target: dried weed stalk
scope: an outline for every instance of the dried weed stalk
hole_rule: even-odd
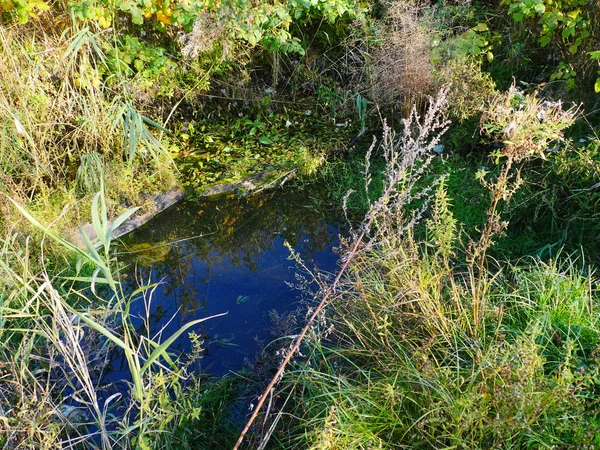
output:
[[[499,175],[494,179],[489,181],[485,179],[485,172],[480,172],[479,176],[484,186],[491,191],[491,202],[487,212],[487,220],[479,240],[470,246],[470,267],[473,280],[473,314],[477,325],[481,322],[484,309],[485,290],[490,284],[486,282],[486,260],[487,250],[493,245],[495,237],[505,230],[507,223],[501,220],[500,204],[508,202],[523,183],[520,174],[522,164],[536,157],[545,158],[545,152],[554,142],[557,146],[563,139],[563,131],[573,123],[578,112],[576,106],[565,111],[561,102],[553,102],[541,99],[535,94],[525,94],[513,85],[507,92],[497,94],[491,101],[481,120],[481,131],[503,146],[492,156],[503,160]]]
[[[227,29],[224,24],[224,20],[216,15],[203,11],[198,17],[191,32],[180,35],[179,41],[182,46],[181,51],[184,57],[192,59],[196,58],[199,54],[209,52],[214,50],[216,44],[220,45],[222,61],[226,59],[232,48]]]
[[[299,334],[267,387],[261,396],[251,416],[234,446],[234,450],[238,449],[261,409],[267,398],[272,398],[272,392],[275,386],[281,379],[287,365],[293,356],[298,353],[301,344],[314,323],[322,320],[322,311],[328,299],[335,293],[339,283],[354,257],[377,243],[378,232],[372,233],[373,227],[392,226],[400,234],[409,229],[422,217],[424,207],[420,208],[410,219],[406,219],[405,207],[411,203],[425,198],[431,190],[431,186],[424,188],[420,186],[422,176],[434,155],[433,148],[438,142],[450,123],[444,118],[448,89],[444,87],[435,99],[429,99],[429,108],[424,117],[420,117],[414,105],[409,116],[403,123],[403,135],[397,141],[394,134],[388,126],[384,124],[384,134],[381,148],[386,162],[386,170],[382,196],[371,203],[360,228],[353,231],[347,246],[348,250],[341,260],[342,264],[335,278],[322,293],[320,303],[312,312],[306,324]],[[368,192],[371,179],[369,172],[369,162],[376,144],[373,144],[367,154],[365,173],[365,188]]]
[[[419,115],[416,105],[413,105],[409,117],[403,120],[403,131],[399,140],[385,121],[381,149],[386,165],[383,183],[383,194],[375,200],[371,201],[365,218],[359,230],[352,230],[355,238],[363,233],[369,235],[374,224],[378,231],[394,228],[397,235],[401,235],[421,219],[428,203],[427,199],[433,188],[441,179],[425,187],[422,182],[422,177],[436,154],[433,150],[450,124],[443,116],[447,102],[448,86],[440,91],[435,99],[429,97],[429,107],[423,118]],[[366,154],[364,175],[365,179],[364,188],[369,199],[371,181],[370,161],[376,146],[375,140]],[[414,211],[411,218],[406,217],[406,205],[424,199],[423,204]],[[370,241],[368,245],[374,245],[381,237],[381,233],[377,233]],[[346,209],[346,202],[351,192],[344,197],[344,209]]]

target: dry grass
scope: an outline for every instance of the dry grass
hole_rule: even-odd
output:
[[[227,32],[224,22],[219,20],[220,18],[203,11],[198,17],[191,32],[182,35],[179,40],[182,47],[181,51],[184,57],[192,59],[197,58],[199,54],[213,51],[216,45],[221,48],[221,60],[226,60],[232,48],[231,40],[228,39]]]
[[[0,123],[0,182],[11,190],[32,198],[37,194],[44,194],[70,176],[69,171],[73,163],[73,157],[83,151],[112,151],[119,145],[119,136],[112,132],[109,112],[111,105],[105,97],[103,91],[92,82],[95,71],[91,35],[62,33],[58,30],[40,31],[30,27],[26,29],[16,28],[0,28],[0,53],[4,56],[0,60],[0,109],[2,116]]]
[[[410,113],[410,109],[415,102],[420,107],[426,100],[426,95],[432,92],[434,85],[430,56],[430,39],[431,33],[427,25],[419,16],[419,4],[415,0],[407,2],[396,0],[387,5],[388,27],[380,47],[375,53],[370,82],[372,98],[382,106],[402,105],[405,117]]]
[[[153,193],[176,185],[176,169],[168,152],[150,132],[134,104],[127,79],[107,87],[100,78],[100,69],[105,57],[102,45],[105,36],[95,33],[75,22],[61,25],[45,20],[32,22],[26,25],[0,28],[0,110],[0,191],[27,203],[46,224],[63,212],[64,204],[75,204],[66,217],[64,226],[69,227],[81,217],[88,216],[89,198],[80,203],[76,201],[96,192],[100,173],[104,176],[110,215],[117,214],[120,203],[142,204],[141,194]],[[7,227],[14,222],[13,211],[2,196],[0,208]]]

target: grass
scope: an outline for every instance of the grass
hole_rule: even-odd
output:
[[[2,444],[10,448],[47,448],[84,447],[110,449],[131,447],[150,448],[156,434],[172,427],[177,428],[185,418],[196,419],[206,414],[200,404],[208,402],[216,387],[207,388],[198,376],[187,372],[193,361],[185,363],[168,354],[169,347],[179,336],[206,318],[190,322],[163,339],[138,334],[128,313],[132,301],[151,301],[153,285],[143,285],[129,295],[125,293],[118,278],[118,266],[110,250],[112,233],[134,210],[128,210],[109,226],[104,191],[99,191],[92,203],[92,221],[99,240],[94,244],[84,234],[85,250],[81,250],[42,225],[21,206],[14,202],[18,210],[42,233],[79,257],[75,276],[64,274],[50,276],[45,268],[43,249],[41,270],[30,263],[29,240],[20,240],[17,232],[4,239],[0,261],[0,267],[5,277],[0,298],[0,333],[2,337],[2,365],[7,383],[0,383],[0,398],[5,436]],[[130,389],[101,400],[105,388],[98,384],[112,347],[122,350],[128,363]],[[172,396],[182,403],[179,408],[172,408],[166,400]],[[124,409],[116,408],[119,403],[126,405]]]
[[[575,261],[547,262],[526,259],[516,264],[504,264],[502,272],[486,275],[485,297],[478,298],[464,265],[457,260],[458,249],[417,242],[410,236],[399,238],[389,231],[377,246],[359,255],[352,263],[339,297],[331,304],[325,328],[334,327],[334,339],[312,341],[302,353],[310,355],[288,374],[297,402],[291,413],[293,432],[279,434],[280,448],[348,449],[371,448],[423,449],[458,448],[592,448],[600,444],[596,432],[600,424],[597,414],[598,394],[599,303],[593,274],[585,274]],[[430,234],[443,223],[433,221],[428,224]],[[480,309],[484,320],[478,321]]]
[[[548,142],[518,147],[514,139],[498,152],[497,160],[506,152],[507,160],[481,182],[475,180],[480,169],[456,166],[461,161],[451,156],[435,161],[425,173],[415,172],[430,183],[447,170],[451,173],[439,186],[425,222],[412,228],[415,204],[385,204],[370,242],[353,255],[337,294],[302,350],[293,370],[288,371],[284,394],[293,401],[275,417],[284,422],[276,437],[275,448],[348,449],[596,448],[600,444],[598,406],[600,330],[597,279],[583,257],[563,253],[548,261],[507,252],[500,237],[505,228],[506,204],[522,185],[520,168],[512,173],[511,164],[531,157],[531,149],[541,150]],[[382,170],[368,164],[362,171],[347,165],[327,175],[342,184],[348,169],[350,184],[370,183],[378,177],[391,177],[389,166]],[[481,220],[469,223],[469,196],[472,191]],[[367,210],[372,201],[365,189],[354,210]],[[491,256],[510,255],[510,260],[495,259]],[[456,204],[450,192],[460,198]]]
[[[164,131],[159,125],[143,116],[134,106],[125,81],[108,87],[94,81],[94,76],[105,59],[101,36],[74,20],[65,27],[49,27],[37,22],[22,26],[3,26],[0,30],[0,52],[3,56],[0,66],[3,75],[0,81],[0,189],[30,206],[42,220],[56,217],[56,204],[63,208],[67,202],[73,205],[67,214],[65,228],[77,221],[77,214],[86,214],[90,207],[91,194],[98,192],[101,173],[107,186],[108,203],[111,214],[115,214],[124,198],[137,204],[141,194],[156,191],[157,184],[165,189],[176,185],[174,163],[162,143],[153,136],[150,130]],[[11,205],[2,200],[0,205],[6,217],[12,217]]]

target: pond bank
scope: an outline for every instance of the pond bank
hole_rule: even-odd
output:
[[[275,170],[267,170],[244,178],[240,180],[219,184],[215,184],[198,193],[194,193],[195,197],[206,198],[231,193],[242,196],[247,196],[259,191],[283,185],[296,174],[296,168],[280,174]],[[175,189],[164,193],[155,194],[151,199],[154,206],[147,211],[133,216],[117,228],[113,234],[114,239],[122,237],[136,230],[164,211],[186,198],[186,193],[180,189]],[[92,242],[98,237],[92,223],[88,222],[75,229],[69,230],[69,240],[80,248],[85,249],[85,243],[80,233],[84,232]],[[114,218],[109,221],[108,226],[112,224]]]

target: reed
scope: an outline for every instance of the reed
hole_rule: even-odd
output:
[[[68,201],[76,204],[76,210],[85,211],[89,206],[89,199],[79,206],[75,201],[98,192],[101,171],[107,187],[108,204],[112,214],[123,197],[135,203],[142,191],[150,189],[153,177],[162,179],[164,189],[175,185],[176,168],[169,152],[163,142],[169,134],[166,129],[142,114],[134,101],[126,78],[111,80],[110,85],[101,81],[99,73],[107,63],[103,45],[107,37],[72,17],[65,26],[43,26],[38,22],[19,27],[3,26],[0,30],[1,73],[0,84],[0,191],[11,195],[38,212],[37,217],[55,217],[52,203]],[[1,205],[6,216],[11,214],[10,204]],[[160,132],[162,140],[152,135],[152,130]]]
[[[136,211],[129,209],[112,222],[108,221],[105,197],[103,189],[94,196],[92,204],[92,223],[98,239],[94,242],[82,232],[86,248],[82,250],[37,221],[23,206],[10,198],[16,209],[44,236],[54,241],[79,258],[76,274],[50,276],[43,263],[44,253],[42,248],[42,270],[36,273],[29,263],[29,239],[25,240],[24,252],[15,252],[19,237],[15,233],[4,241],[0,266],[7,277],[2,284],[3,294],[0,309],[0,332],[5,352],[3,361],[13,372],[10,377],[21,392],[45,392],[40,409],[56,415],[61,420],[38,426],[36,437],[19,435],[13,410],[8,412],[8,430],[22,446],[34,446],[49,438],[50,429],[60,437],[60,445],[70,447],[101,445],[102,449],[127,448],[134,440],[142,449],[148,435],[161,425],[163,418],[158,411],[159,400],[171,390],[171,384],[163,382],[166,374],[174,381],[186,374],[169,353],[169,348],[176,339],[196,325],[218,315],[189,322],[162,341],[138,334],[130,316],[130,304],[135,301],[151,301],[154,284],[143,284],[131,293],[125,291],[118,277],[118,265],[110,250],[114,230]],[[123,395],[115,394],[100,404],[97,377],[90,368],[103,370],[110,347],[118,347],[125,355],[131,379],[131,392]],[[117,419],[111,412],[117,401],[128,403],[125,415]],[[10,351],[16,347],[22,349],[11,358]],[[57,392],[69,392],[70,402],[62,395]],[[99,431],[88,433],[91,424]],[[6,394],[7,405],[11,405],[10,394]],[[85,267],[89,275],[80,271]]]

